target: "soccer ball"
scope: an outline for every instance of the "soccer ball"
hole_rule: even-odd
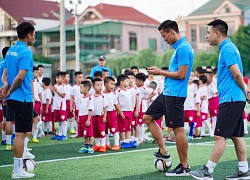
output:
[[[34,160],[30,159],[23,159],[23,169],[27,172],[31,173],[35,173],[36,169],[36,164]]]
[[[154,164],[156,169],[161,172],[166,172],[170,169],[172,165],[172,161],[171,160],[169,161],[165,161],[161,159],[155,159]]]

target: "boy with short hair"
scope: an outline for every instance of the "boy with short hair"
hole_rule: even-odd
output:
[[[78,122],[79,103],[79,98],[81,97],[80,88],[80,83],[82,82],[83,78],[83,73],[81,71],[77,71],[76,73],[75,71],[75,76],[74,81],[75,79],[75,84],[72,88],[70,103],[70,108],[71,106],[70,111],[73,112],[74,112],[76,122]],[[78,126],[76,126],[76,134],[75,134],[69,137],[74,138],[78,136],[78,129],[77,131]]]
[[[99,78],[94,78],[92,83],[95,91],[94,95],[92,96],[93,98],[94,109],[92,114],[93,116],[93,122],[94,134],[95,142],[94,151],[105,152],[106,152],[105,141],[105,136],[107,117],[107,112],[108,102],[106,96],[105,97],[102,93],[102,87],[103,83],[101,79]]]
[[[57,122],[59,122],[59,131],[58,135],[55,136],[50,139],[55,140],[63,140],[67,139],[67,134],[66,109],[66,97],[65,99],[66,93],[65,86],[63,83],[62,72],[58,72],[56,76],[56,80],[57,84],[55,86],[51,86],[51,89],[54,93],[55,94],[53,100],[54,117],[54,121]]]
[[[85,80],[86,81],[82,81],[80,85],[80,91],[82,95],[79,100],[79,112],[78,131],[78,137],[83,136],[85,139],[85,147],[81,148],[78,152],[79,153],[87,153],[92,154],[94,153],[93,146],[93,134],[94,136],[93,129],[93,123],[92,112],[94,108],[93,102],[93,98],[89,93],[90,90],[92,85],[91,84],[90,82]]]
[[[48,135],[53,135],[52,128],[52,124],[53,118],[52,113],[52,109],[51,105],[53,97],[52,93],[50,89],[50,82],[51,82],[50,78],[46,77],[45,76],[42,80],[42,86],[44,89],[44,91],[42,93],[42,119],[44,123],[44,131],[48,132]]]

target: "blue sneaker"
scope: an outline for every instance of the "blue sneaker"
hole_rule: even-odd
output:
[[[58,134],[57,139],[57,140],[62,141],[60,140],[64,140],[63,134],[62,136],[60,136]]]
[[[67,139],[67,136],[62,135],[62,139],[65,140]]]
[[[138,145],[137,141],[132,141],[128,144],[130,144],[130,148],[136,148]]]
[[[12,140],[15,139],[15,134],[12,134],[11,140],[12,138]]]
[[[1,145],[7,145],[7,144],[6,140],[2,140],[1,143]]]
[[[77,152],[80,153],[88,153],[88,149],[85,147],[83,148],[82,148]]]
[[[88,153],[89,154],[93,154],[94,152],[93,148],[89,148],[87,149]]]
[[[130,145],[130,143],[128,143],[122,142],[121,144],[121,148],[126,149],[131,148]]]
[[[51,140],[57,140],[58,135],[54,135],[56,136],[51,137]]]

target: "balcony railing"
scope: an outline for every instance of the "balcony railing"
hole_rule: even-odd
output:
[[[15,27],[13,26],[7,26],[4,25],[0,26],[0,31],[6,31],[15,30]]]

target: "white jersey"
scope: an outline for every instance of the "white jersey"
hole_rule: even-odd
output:
[[[148,110],[149,104],[148,97],[154,92],[153,89],[147,88],[149,87],[142,86],[140,87],[138,87],[139,93],[139,112],[146,112],[147,108]]]
[[[104,108],[107,107],[108,107],[108,102],[107,97],[102,94],[98,96],[94,95],[92,96],[93,100],[94,109],[92,115],[95,116],[102,116],[104,113]]]
[[[190,84],[192,85],[188,85],[187,94],[186,101],[185,99],[184,106],[184,110],[195,110],[195,97],[197,94],[198,88],[196,84],[194,83]]]
[[[39,84],[42,85],[42,82],[43,76],[37,78]]]
[[[131,91],[132,101],[132,106],[134,110],[136,102],[136,98],[139,94],[139,91],[137,87],[133,86],[134,87],[130,87],[129,90]]]
[[[55,94],[53,98],[53,109],[56,110],[66,110],[66,99],[65,97],[63,98],[56,93]],[[61,93],[65,94],[66,96],[66,90],[65,85],[55,85],[55,87],[57,90],[58,91]]]
[[[107,93],[103,92],[103,95],[106,96],[108,103],[107,111],[111,111],[115,110],[115,105],[119,104],[118,103],[117,97],[116,96],[114,92],[111,92]]]
[[[65,84],[66,94],[65,98],[66,96],[66,100],[70,100],[70,97],[72,93],[72,86],[70,84],[67,84],[66,86]]]
[[[130,89],[124,89],[126,90],[119,88],[116,91],[116,93],[117,99],[122,111],[133,111],[132,95]]]
[[[218,91],[216,86],[212,83],[210,83],[210,84],[205,87],[207,87],[208,99],[210,99],[214,97],[218,97],[217,96]]]
[[[94,109],[93,101],[93,97],[91,96],[82,96],[81,98],[80,96],[79,103],[79,116],[88,115],[89,110],[93,111]]]
[[[82,95],[80,91],[80,85],[75,85],[72,87],[72,91],[71,94],[74,98],[76,109],[77,110],[79,110],[79,100]]]
[[[198,90],[197,94],[197,98],[199,98],[201,110],[201,112],[206,113],[208,113],[208,98],[207,89],[205,85],[204,87],[200,87]],[[206,99],[201,99],[202,96],[206,96]]]
[[[34,97],[34,100],[40,102],[39,94],[41,94],[43,90],[43,89],[37,80],[38,79],[34,79],[33,82]]]
[[[53,96],[51,90],[49,89],[47,89],[43,91],[41,95],[42,95],[42,104],[46,104],[46,100],[48,99],[49,100],[49,104],[51,104]]]

